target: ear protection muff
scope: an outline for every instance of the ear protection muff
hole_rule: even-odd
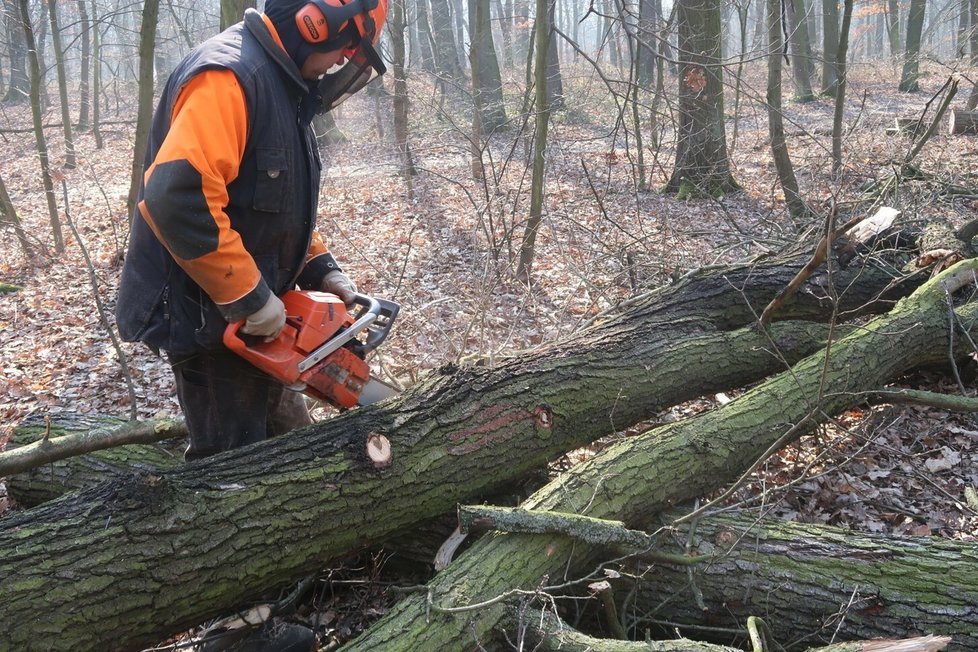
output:
[[[313,0],[302,7],[295,15],[295,20],[299,33],[305,41],[312,44],[341,47],[353,37],[355,41],[362,37],[372,41],[377,32],[375,22],[370,12],[378,7],[378,0],[351,0],[347,2],[343,0]],[[359,38],[351,34],[349,28],[352,23]]]

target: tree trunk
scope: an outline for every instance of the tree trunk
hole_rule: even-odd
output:
[[[219,28],[222,31],[242,20],[246,9],[250,8],[254,9],[257,6],[255,0],[220,0],[220,21]]]
[[[682,527],[657,553],[686,555],[703,560],[686,568],[658,562],[648,581],[637,583],[634,598],[621,608],[622,617],[640,634],[649,624],[649,619],[672,621],[681,624],[739,628],[750,615],[777,614],[764,620],[779,642],[803,640],[807,646],[837,641],[886,637],[896,633],[906,636],[935,632],[952,636],[956,649],[978,650],[978,578],[972,571],[978,561],[978,547],[972,542],[922,537],[891,537],[868,535],[822,526],[757,519],[755,515],[716,514],[697,520],[692,550],[679,549],[669,541],[687,540],[688,528]],[[615,595],[625,596],[631,587],[623,580]],[[690,594],[694,587],[701,594],[703,610]],[[632,571],[642,574],[649,566],[639,563]]]
[[[978,260],[961,262],[900,302],[890,314],[877,318],[832,345],[831,350],[818,353],[713,411],[624,440],[569,470],[527,499],[521,508],[620,519],[631,527],[650,523],[653,517],[671,504],[687,501],[735,480],[772,449],[787,444],[825,420],[862,400],[860,394],[878,389],[914,365],[946,360],[950,339],[948,329],[948,292],[971,286]],[[497,534],[482,538],[418,593],[403,599],[369,630],[347,646],[346,650],[464,650],[493,639],[508,615],[505,601],[497,599],[521,590],[531,597],[552,592],[594,566],[595,552],[561,536]],[[978,305],[972,302],[958,309],[964,324],[978,316]],[[823,384],[832,391],[821,395]]]
[[[70,112],[68,102],[67,79],[64,61],[64,55],[57,9],[57,0],[48,0],[49,17],[52,33],[52,42],[54,49],[61,111],[62,125],[65,142],[65,159],[64,168],[73,169],[77,166],[75,153]]]
[[[431,32],[434,48],[434,65],[439,74],[454,80],[461,80],[464,76],[459,63],[459,49],[456,43],[451,14],[447,0],[429,0],[431,8]]]
[[[907,31],[904,64],[898,89],[903,92],[916,92],[919,88],[919,56],[921,41],[921,36],[926,7],[926,0],[911,0],[907,23]]]
[[[816,100],[812,89],[811,76],[812,59],[810,52],[810,41],[804,0],[785,0],[789,24],[791,29],[789,39],[791,51],[793,55],[791,65],[795,89],[795,102],[804,103]]]
[[[797,221],[802,221],[808,211],[801,197],[786,141],[783,122],[782,79],[782,52],[784,45],[782,33],[782,0],[766,0],[768,28],[768,73],[766,94],[768,118],[768,128],[773,158],[790,216]]]
[[[900,9],[898,0],[887,0],[887,12],[886,16],[887,22],[888,37],[890,50],[890,56],[894,61],[899,57],[901,49],[901,32]]]
[[[547,82],[546,86],[549,111],[562,108],[564,104],[563,84],[562,79],[558,54],[558,43],[554,36],[555,14],[556,0],[548,0],[548,8],[546,25],[548,33],[548,46],[546,61],[546,76]]]
[[[89,20],[86,2],[88,0],[77,0],[76,4],[79,16],[81,35],[81,52],[79,90],[79,115],[77,125],[79,131],[84,131],[89,128],[90,122],[91,89],[90,79],[91,65],[92,34],[94,30],[93,23]]]
[[[138,105],[132,166],[127,206],[129,220],[132,220],[136,206],[136,199],[143,175],[153,112],[154,76],[153,68],[156,33],[159,11],[159,0],[149,0],[143,5],[139,44],[139,68]]]
[[[30,73],[30,101],[36,149],[40,164],[48,211],[56,253],[64,253],[64,242],[50,165],[46,140],[43,130],[43,123],[41,95],[41,69],[31,22],[28,0],[18,0],[21,22],[27,48]]]
[[[409,195],[413,195],[413,186],[411,178],[415,173],[408,137],[408,116],[410,104],[407,87],[405,38],[406,22],[405,0],[393,0],[391,6],[390,34],[392,57],[394,126],[395,140],[401,162],[401,170],[408,187]]]
[[[832,134],[833,175],[837,178],[841,175],[843,166],[842,145],[844,106],[848,77],[848,46],[853,8],[853,0],[843,0],[844,6],[842,24],[840,31],[840,35],[836,66],[838,80],[835,98]]]
[[[500,69],[494,42],[490,17],[490,0],[469,0],[470,31],[471,37],[470,48],[474,102],[480,114],[481,132],[487,137],[506,125],[506,118]]]
[[[722,275],[693,276],[669,293],[637,304],[626,313],[568,341],[489,370],[465,369],[432,379],[386,405],[360,409],[305,430],[160,473],[151,471],[113,479],[59,500],[0,521],[0,576],[8,578],[0,606],[0,639],[19,649],[129,649],[148,644],[254,599],[278,585],[300,578],[329,560],[449,509],[454,503],[482,495],[615,428],[625,428],[680,400],[741,385],[784,367],[784,362],[769,352],[773,340],[788,361],[813,348],[822,328],[794,323],[775,324],[769,337],[750,329],[721,331],[751,321],[756,310],[744,301],[761,304],[793,276],[794,266],[732,268]],[[877,269],[852,269],[832,275],[849,307],[865,308],[890,280]],[[786,308],[786,315],[825,315],[824,293],[814,285]],[[366,442],[382,435],[390,441],[394,461],[385,468],[375,468],[365,454]]]
[[[547,54],[551,39],[550,29],[543,29],[547,25],[548,6],[551,0],[536,0],[535,28],[534,61],[534,103],[536,107],[531,186],[531,197],[529,212],[520,247],[517,276],[525,282],[529,282],[535,253],[536,239],[542,220],[545,174],[545,154],[550,115],[547,67]]]
[[[420,55],[422,69],[430,73],[435,74],[437,70],[435,58],[434,41],[433,32],[429,18],[428,0],[420,0],[416,5],[418,14],[417,18],[418,48]]]
[[[822,0],[823,18],[823,59],[821,92],[826,95],[834,97],[837,89],[838,77],[836,66],[836,60],[839,41],[839,0]]]
[[[91,22],[92,26],[92,57],[94,62],[92,76],[92,129],[97,149],[102,149],[103,141],[101,132],[100,107],[101,83],[101,40],[99,26],[99,15],[97,11],[97,0],[91,0],[92,6]]]
[[[680,44],[678,50],[680,58],[679,91],[679,118],[677,152],[673,171],[664,191],[685,196],[715,196],[735,190],[737,186],[730,171],[725,138],[725,119],[723,107],[723,73],[720,64],[721,38],[720,0],[681,0],[676,4]]]
[[[7,89],[1,102],[8,103],[24,103],[29,101],[31,86],[28,63],[28,49],[20,13],[19,0],[5,0],[1,5],[5,14],[7,56],[10,62],[10,72]]]

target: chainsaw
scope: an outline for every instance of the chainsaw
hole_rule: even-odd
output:
[[[370,404],[395,395],[396,389],[372,377],[364,358],[367,353],[377,348],[387,337],[399,310],[397,303],[356,293],[352,311],[333,293],[293,290],[282,295],[287,320],[278,337],[268,342],[239,332],[245,320],[228,324],[223,337],[224,345],[264,372],[290,388],[343,409]]]

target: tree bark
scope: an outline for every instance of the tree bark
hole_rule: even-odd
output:
[[[875,319],[842,340],[712,412],[655,429],[612,446],[590,460],[576,466],[531,496],[523,507],[623,520],[629,526],[644,524],[669,505],[699,496],[739,477],[768,452],[795,439],[820,422],[862,400],[860,395],[882,386],[913,365],[946,359],[949,346],[947,292],[970,285],[978,260],[961,262],[900,302],[891,313]],[[520,589],[532,596],[548,592],[550,583],[561,585],[591,565],[594,555],[564,538],[545,535],[492,535],[483,538],[430,583],[422,594],[405,598],[363,635],[348,645],[348,650],[461,650],[491,639],[505,620],[506,608],[499,599]],[[978,314],[978,306],[971,302],[961,309],[966,322]],[[820,395],[823,380],[832,393]]]
[[[768,72],[766,92],[769,135],[774,162],[790,216],[796,220],[800,220],[806,215],[807,209],[801,197],[786,141],[784,125],[782,93],[783,83],[782,51],[784,44],[782,33],[782,0],[766,0],[769,52],[768,50]]]
[[[921,42],[921,37],[926,7],[926,0],[911,0],[907,21],[907,31],[905,49],[904,64],[898,89],[903,92],[916,92],[919,88],[919,57]]]
[[[517,273],[518,277],[525,282],[529,282],[534,259],[536,238],[543,218],[543,210],[545,175],[545,155],[550,116],[547,67],[547,53],[552,39],[548,21],[550,0],[536,0],[534,59],[534,100],[536,109],[531,182],[531,195],[528,218],[523,234],[519,254]]]
[[[806,103],[816,100],[812,89],[811,76],[812,59],[810,51],[810,41],[805,3],[805,0],[785,0],[789,22],[791,29],[789,39],[793,59],[791,65],[795,87],[795,102]]]
[[[45,195],[55,248],[55,252],[59,254],[64,252],[64,241],[55,194],[47,144],[43,129],[41,90],[42,75],[35,37],[31,23],[30,12],[28,0],[18,0],[22,28],[27,47],[27,52],[30,71],[30,101],[36,149],[40,163]]]
[[[8,86],[2,100],[5,103],[25,103],[29,101],[31,86],[28,61],[28,48],[20,15],[19,0],[5,0],[2,4],[6,17],[5,23],[7,42],[7,53],[10,63]]]
[[[62,122],[62,126],[65,142],[65,157],[64,168],[71,169],[77,167],[70,111],[68,103],[67,78],[64,59],[64,52],[61,37],[61,28],[59,22],[56,0],[47,0],[48,4],[52,39],[52,44],[54,48],[55,64],[57,75]]]
[[[143,472],[109,480],[55,502],[0,520],[0,576],[8,578],[0,606],[0,639],[15,649],[130,649],[152,643],[316,570],[331,559],[448,510],[452,505],[502,486],[559,455],[611,431],[649,418],[662,408],[688,398],[744,384],[768,374],[813,348],[822,328],[808,324],[777,323],[766,336],[751,329],[723,331],[751,321],[757,308],[794,274],[794,266],[729,268],[724,275],[692,276],[666,295],[654,295],[616,318],[570,340],[490,369],[464,369],[432,378],[393,402],[355,411],[295,433],[164,472]],[[890,277],[872,267],[832,275],[848,307],[866,306],[877,297]],[[785,310],[798,316],[826,313],[825,295],[814,283]],[[384,469],[376,469],[365,454],[365,441],[380,433],[390,441],[394,461]],[[771,354],[775,343],[782,358]]]
[[[890,537],[849,532],[837,528],[764,519],[746,513],[740,515],[716,514],[697,520],[691,551],[669,543],[656,552],[690,556],[702,561],[686,568],[658,562],[648,580],[635,584],[634,598],[620,608],[623,620],[640,633],[654,621],[669,621],[691,626],[687,632],[696,631],[695,625],[740,628],[750,615],[776,614],[764,620],[780,643],[803,640],[806,646],[829,643],[833,639],[850,640],[886,637],[897,633],[908,636],[936,632],[952,636],[955,649],[978,650],[978,579],[972,571],[978,563],[978,547],[975,543],[924,537]],[[627,580],[613,580],[616,595],[626,596],[632,587]],[[687,525],[666,541],[687,540]],[[649,564],[638,563],[633,570],[639,573],[650,570]],[[700,608],[691,593],[697,590],[706,609]]]
[[[159,0],[149,0],[143,4],[139,43],[139,64],[138,107],[130,185],[127,203],[128,220],[132,220],[136,206],[136,199],[143,176],[146,152],[148,145],[153,111],[154,77],[154,53],[156,45],[156,33],[159,11]]]
[[[719,0],[681,0],[676,4],[679,35],[680,66],[679,79],[679,118],[677,152],[672,174],[664,190],[682,196],[696,195],[711,196],[727,193],[736,189],[737,185],[731,174],[725,139],[725,130],[723,73],[721,65],[721,25]]]

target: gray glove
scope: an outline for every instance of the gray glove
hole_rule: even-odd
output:
[[[321,291],[333,293],[348,305],[353,304],[357,291],[357,287],[349,277],[339,270],[333,270],[326,274],[321,284]]]
[[[269,297],[264,306],[247,317],[244,326],[239,330],[246,334],[266,337],[266,341],[270,341],[277,337],[285,324],[286,316],[283,303],[274,293],[270,293]]]

